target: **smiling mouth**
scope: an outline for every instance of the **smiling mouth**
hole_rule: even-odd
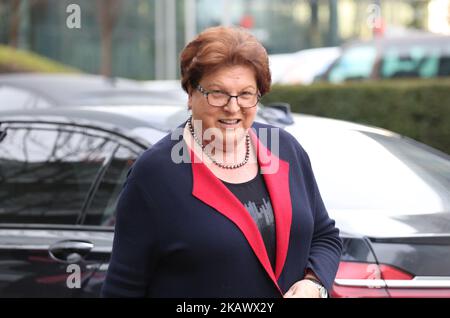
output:
[[[241,121],[240,119],[224,120],[223,121],[222,119],[218,121],[221,123],[227,125],[233,125],[237,124]]]

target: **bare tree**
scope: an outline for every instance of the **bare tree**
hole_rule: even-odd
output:
[[[11,18],[10,22],[9,39],[9,45],[13,47],[17,48],[18,44],[19,29],[20,23],[20,0],[12,0],[11,3]]]
[[[310,24],[308,32],[309,32],[309,36],[310,44],[312,47],[316,47],[320,46],[320,41],[319,20],[319,7],[318,0],[309,0],[310,8]]]
[[[121,0],[97,0],[97,8],[100,27],[101,41],[101,63],[100,74],[107,76],[112,76],[112,38],[113,32],[121,6]]]

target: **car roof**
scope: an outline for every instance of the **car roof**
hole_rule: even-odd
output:
[[[151,90],[147,89],[141,82],[129,79],[121,78],[111,78],[99,75],[85,74],[59,74],[37,73],[16,73],[12,74],[4,74],[0,75],[0,85],[9,85],[31,91],[43,97],[56,105],[84,105],[87,98],[109,98],[115,94],[126,94],[137,97],[141,96],[150,99],[154,99],[158,101],[172,101],[182,103],[183,101],[178,94],[171,94],[162,89],[158,90],[155,89]]]
[[[368,45],[372,45],[384,47],[403,45],[410,45],[418,43],[437,45],[442,46],[450,44],[450,36],[446,35],[435,34],[426,32],[419,32],[415,33],[401,35],[397,35],[382,37],[377,37],[373,39],[369,40],[359,40],[351,41],[344,45],[344,49],[354,46]]]

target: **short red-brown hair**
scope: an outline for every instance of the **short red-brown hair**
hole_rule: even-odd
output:
[[[258,89],[261,95],[263,95],[270,91],[271,79],[267,52],[260,42],[251,34],[242,28],[234,27],[226,27],[220,26],[206,29],[201,33],[183,49],[180,56],[181,78],[181,83],[184,90],[188,93],[197,86],[205,73],[212,72],[222,67],[238,65],[249,66],[253,68]]]

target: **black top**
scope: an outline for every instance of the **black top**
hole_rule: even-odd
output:
[[[273,269],[275,268],[276,244],[275,227],[274,216],[269,194],[266,188],[264,180],[259,171],[258,174],[252,180],[242,183],[235,184],[222,181],[225,185],[241,202],[250,214],[255,222],[262,236],[271,264]]]

